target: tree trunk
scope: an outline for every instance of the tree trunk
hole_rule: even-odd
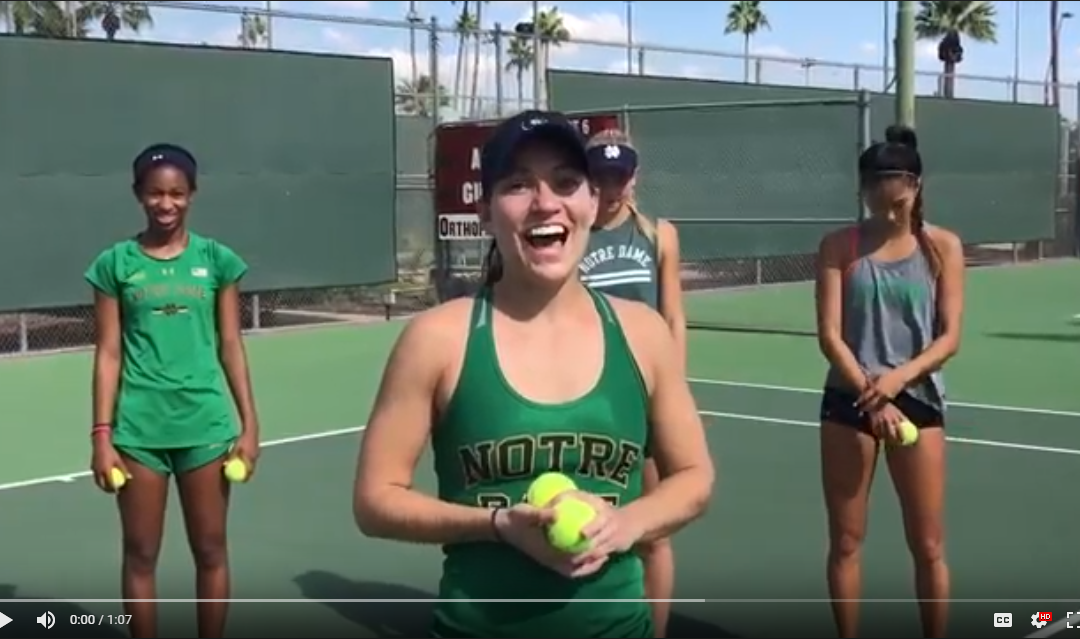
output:
[[[478,117],[481,111],[481,99],[479,95],[479,82],[481,51],[483,44],[483,37],[482,33],[478,32],[474,35],[473,64],[470,93],[471,99],[471,110],[474,117]],[[482,28],[482,8],[483,2],[476,2],[476,9],[477,29]]]
[[[750,34],[744,34],[744,83],[750,83],[750,77],[751,61],[750,58]]]
[[[952,99],[955,94],[956,63],[951,61],[946,61],[944,64],[942,88],[942,96],[947,99]]]

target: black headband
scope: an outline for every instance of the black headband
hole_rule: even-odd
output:
[[[137,186],[141,184],[149,172],[161,166],[171,166],[183,173],[188,180],[192,188],[195,188],[198,165],[192,153],[180,146],[171,144],[156,144],[144,149],[135,159],[132,167],[134,184]]]

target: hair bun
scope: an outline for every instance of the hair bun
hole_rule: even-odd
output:
[[[889,126],[885,132],[885,140],[890,143],[900,144],[911,148],[917,150],[918,146],[917,137],[915,131],[911,128],[904,125],[895,124]]]

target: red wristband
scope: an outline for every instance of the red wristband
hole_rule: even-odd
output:
[[[104,435],[105,436],[111,436],[112,430],[112,426],[109,424],[97,424],[92,427],[91,432],[91,437],[94,438]]]

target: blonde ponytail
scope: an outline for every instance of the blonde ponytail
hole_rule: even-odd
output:
[[[614,145],[625,146],[633,149],[634,146],[628,134],[616,127],[599,131],[588,140],[586,148],[588,149],[600,146]],[[656,236],[656,227],[652,220],[639,210],[635,194],[632,193],[625,204],[632,216],[636,225],[645,237],[651,242],[655,242]]]

